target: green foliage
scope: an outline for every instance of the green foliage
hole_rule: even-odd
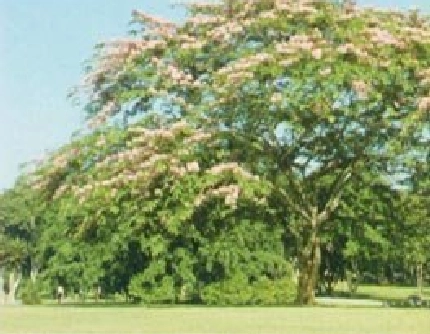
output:
[[[252,300],[252,304],[257,305],[284,305],[293,303],[296,299],[297,295],[297,288],[293,281],[292,283],[291,277],[287,277],[282,279],[271,280],[266,277],[263,277],[258,280],[252,284],[253,294]]]
[[[155,282],[155,280],[150,277],[146,271],[144,274],[139,274],[132,277],[129,288],[129,293],[132,299],[136,302],[141,302],[147,304],[165,304],[163,303],[173,304],[176,300],[176,293],[173,278],[169,276],[160,274],[160,282]]]
[[[34,305],[41,304],[41,292],[42,287],[40,283],[34,282],[30,279],[27,279],[22,282],[21,283],[18,294],[22,301],[24,305]]]
[[[252,297],[252,290],[251,286],[248,281],[248,277],[242,274],[235,274],[232,278],[211,284],[206,287],[202,289],[202,301],[210,305],[246,305],[251,303]]]
[[[252,282],[250,282],[248,277],[242,273],[237,273],[230,278],[219,282],[213,283],[203,288],[201,294],[203,302],[210,305],[285,305],[293,303],[296,298],[296,287],[291,278],[287,278],[271,280],[264,276],[259,278]]]

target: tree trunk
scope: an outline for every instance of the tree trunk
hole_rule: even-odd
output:
[[[327,290],[326,290],[328,295],[331,296],[333,293],[333,275],[330,271],[327,277]]]
[[[16,270],[13,270],[9,275],[9,292],[7,300],[8,304],[10,304],[12,305],[16,303],[16,291],[18,286],[21,279],[21,275],[19,274],[17,274]]]
[[[304,232],[303,248],[300,252],[299,259],[299,269],[300,269],[298,286],[297,297],[297,303],[303,305],[311,305],[315,304],[315,295],[314,291],[317,283],[320,264],[321,257],[320,250],[320,243],[317,234],[317,227],[318,225],[316,219],[312,223],[312,227],[310,233]]]
[[[32,260],[31,262],[31,266],[30,277],[32,282],[35,283],[36,281],[37,276],[39,271],[39,268],[37,264],[36,265],[36,261]]]
[[[422,263],[419,263],[417,266],[416,270],[417,272],[416,276],[417,278],[417,286],[418,294],[422,299],[423,287],[423,267]]]
[[[7,297],[5,289],[5,279],[4,275],[5,271],[3,267],[2,269],[0,266],[0,305],[2,304],[6,304],[7,302]]]

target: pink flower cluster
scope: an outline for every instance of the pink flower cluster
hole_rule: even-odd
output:
[[[85,76],[82,85],[83,87],[90,86],[90,87],[98,83],[107,76],[114,79],[118,78],[125,68],[126,63],[140,55],[143,52],[147,50],[163,49],[167,45],[166,41],[158,39],[151,39],[147,40],[139,39],[120,39],[104,43],[102,51],[97,59],[95,68]]]
[[[198,143],[206,140],[212,138],[212,134],[198,130],[197,132],[184,140],[184,143],[189,144],[194,143]]]
[[[326,76],[331,74],[332,70],[330,67],[327,67],[319,71],[319,74],[322,76]]]
[[[197,49],[201,49],[206,43],[202,41],[197,39],[196,37],[184,34],[180,35],[175,38],[181,43],[181,49],[192,50]]]
[[[96,168],[100,169],[104,168],[108,168],[112,166],[112,164],[116,163],[133,162],[138,162],[148,157],[151,157],[150,162],[151,164],[156,161],[160,159],[160,157],[156,155],[151,155],[152,152],[142,147],[133,147],[133,148],[107,156],[106,158],[96,164]]]
[[[249,27],[254,24],[254,23],[258,21],[257,20],[256,18],[247,18],[242,21],[243,28],[244,27]]]
[[[362,80],[353,80],[351,84],[352,88],[357,94],[360,99],[366,99],[369,91],[369,87],[368,87],[367,83]]]
[[[199,163],[197,161],[194,161],[186,163],[186,167],[187,171],[191,172],[192,173],[196,173],[200,171]]]
[[[239,186],[237,185],[227,185],[229,186],[224,186],[211,190],[209,194],[215,196],[223,196],[225,199],[225,204],[230,206],[235,207],[241,190]]]
[[[63,184],[56,190],[53,196],[53,199],[57,199],[63,195],[70,189],[69,185],[65,184]]]
[[[368,27],[367,32],[370,37],[370,40],[374,43],[378,45],[389,45],[394,46],[400,48],[404,48],[405,45],[404,42],[393,36],[389,31],[381,29],[376,27],[377,28],[369,28]]]
[[[278,92],[274,92],[276,93],[273,93],[270,99],[270,102],[274,104],[280,104],[282,101],[282,93]]]
[[[197,50],[202,48],[206,43],[205,43],[201,41],[194,41],[196,42],[188,43],[189,42],[183,43],[181,45],[181,49],[186,50]]]
[[[220,15],[213,15],[197,14],[187,19],[186,23],[190,24],[195,27],[202,25],[218,24],[223,23],[227,20],[225,17]]]
[[[242,58],[218,70],[218,74],[222,75],[226,75],[230,76],[232,74],[248,70],[263,63],[268,63],[274,60],[273,55],[266,53],[259,53],[254,55]]]
[[[53,166],[57,169],[62,169],[66,167],[69,161],[68,157],[63,155],[58,155],[60,156],[55,157],[53,161],[52,162]]]
[[[176,36],[176,40],[177,40],[184,43],[193,43],[199,40],[194,36],[187,34],[181,34]]]
[[[233,36],[233,35],[240,34],[244,33],[244,30],[243,25],[239,24],[239,22],[235,21],[230,21],[222,25],[218,26],[213,29],[208,31],[207,33],[207,37],[215,41],[220,42],[225,42],[230,40]]]
[[[430,68],[426,68],[428,69],[422,70],[418,73],[418,77],[421,79],[420,82],[421,85],[426,86],[430,85]]]
[[[210,174],[218,175],[227,172],[231,172],[237,175],[239,175],[247,179],[257,180],[259,179],[257,175],[254,175],[245,170],[241,167],[239,166],[237,162],[230,162],[228,163],[222,163],[214,166],[210,168],[210,169],[206,171]]]
[[[277,53],[283,55],[291,56],[292,55],[300,55],[301,52],[308,52],[314,59],[318,60],[322,58],[323,52],[319,45],[325,43],[319,36],[313,37],[306,35],[295,35],[290,38],[288,42],[276,42],[275,47]],[[286,60],[282,63],[285,67],[297,60],[292,58]]]
[[[161,62],[160,62],[156,65],[158,66],[159,74],[160,74],[166,77],[172,81],[174,85],[185,86],[189,86],[200,85],[200,83],[199,82],[194,80],[193,76],[190,74],[185,73],[180,69],[172,64],[165,64]]]
[[[89,128],[93,129],[98,127],[106,123],[110,116],[114,115],[119,108],[119,105],[114,101],[108,101],[96,115],[89,120],[87,124]]]
[[[200,167],[198,161],[188,162],[183,166],[179,165],[179,160],[175,158],[174,158],[170,160],[169,165],[169,170],[175,177],[179,177],[179,178],[184,176],[188,173],[197,173],[200,171]]]
[[[227,76],[228,80],[230,84],[236,84],[241,82],[246,79],[253,79],[254,75],[252,68],[261,64],[270,62],[274,60],[273,56],[267,53],[260,53],[255,55],[247,57],[242,58],[218,70],[217,74],[223,77]]]
[[[312,14],[317,12],[317,9],[313,6],[311,6],[319,0],[275,0],[275,8],[280,11],[287,11],[292,13],[303,14]]]
[[[351,43],[347,43],[345,44],[341,44],[341,45],[337,47],[337,52],[341,54],[352,54],[362,59],[367,59],[369,56],[366,51],[362,50],[357,46]]]
[[[314,47],[314,43],[310,37],[306,35],[295,35],[290,38],[288,42],[279,42],[275,44],[276,51],[281,54],[293,54],[297,52],[299,50],[311,51]]]
[[[95,165],[98,168],[109,168],[118,163],[132,163],[140,169],[144,169],[153,166],[156,162],[169,159],[169,155],[166,154],[156,153],[160,150],[156,140],[161,139],[165,143],[166,139],[171,140],[175,139],[180,132],[189,127],[183,119],[171,125],[170,128],[150,129],[136,126],[129,129],[129,133],[133,135],[129,143],[129,149],[108,156],[103,160]],[[190,136],[198,135],[201,136],[201,132],[196,132]],[[196,167],[195,164],[191,164],[187,169]],[[176,160],[172,160],[171,163],[176,163]],[[180,154],[179,150],[176,154]]]
[[[80,204],[84,203],[94,192],[103,188],[108,189],[109,191],[108,196],[115,197],[118,192],[118,189],[131,182],[136,182],[143,179],[147,175],[142,171],[138,171],[124,170],[118,174],[111,177],[107,179],[101,180],[91,181],[85,185],[80,187],[78,186],[72,186],[72,191],[74,196],[77,197]],[[153,171],[154,175],[158,172],[157,171]]]
[[[35,177],[30,181],[31,187],[34,190],[45,190],[49,183],[49,179],[45,177],[46,178],[39,177]]]
[[[278,18],[277,12],[274,10],[267,10],[269,11],[264,11],[260,13],[259,17],[265,19],[274,19]]]
[[[145,26],[145,34],[146,36],[158,38],[159,37],[164,37],[170,39],[174,37],[176,32],[177,27],[174,23],[155,16],[144,13],[140,11],[134,10],[132,13],[134,20],[143,23]]]
[[[181,131],[186,129],[190,127],[189,126],[186,120],[182,119],[177,122],[173,123],[170,127],[170,130],[175,133],[175,134],[180,132]]]
[[[121,152],[108,157],[96,166],[99,175],[103,175],[107,172],[110,174],[102,177],[94,181],[92,177],[88,178],[88,183],[82,186],[72,186],[73,195],[76,196],[81,204],[87,200],[89,196],[97,190],[102,188],[106,188],[110,189],[110,197],[116,196],[118,189],[127,185],[138,182],[142,189],[148,180],[152,179],[167,169],[167,163],[170,159],[170,156],[166,154],[150,154],[147,152],[141,155],[136,150],[134,155],[130,152]],[[161,165],[157,165],[158,162],[165,162]],[[164,166],[161,170],[158,166]],[[146,156],[147,160],[142,160]],[[106,170],[102,173],[102,168]]]
[[[107,156],[101,161],[96,163],[94,173],[87,175],[86,179],[76,178],[71,185],[63,184],[58,187],[54,194],[54,198],[59,198],[69,191],[76,197],[81,205],[93,194],[104,196],[113,197],[117,195],[119,189],[127,185],[133,189],[134,193],[143,191],[149,182],[158,175],[167,171],[178,178],[190,173],[197,173],[201,170],[198,161],[189,161],[190,154],[190,145],[211,138],[201,130],[193,130],[186,121],[181,120],[163,129],[149,129],[137,126],[129,128],[130,139],[125,150]],[[55,156],[49,160],[52,169],[42,177],[34,177],[32,185],[36,189],[45,189],[56,174],[67,166],[69,159],[80,152],[76,148]],[[183,140],[184,133],[187,137],[187,148],[170,153],[164,153],[171,150],[171,141]],[[102,147],[106,144],[106,138],[103,133],[96,140],[96,147]],[[189,162],[181,163],[182,158]],[[104,188],[102,192],[98,191]]]
[[[125,153],[112,156],[110,159],[106,159],[102,164],[97,166],[98,168],[107,167],[109,171],[116,171],[118,172],[108,178],[94,181],[91,178],[86,185],[80,187],[74,186],[71,188],[73,193],[79,200],[80,204],[84,203],[93,192],[101,188],[106,188],[110,189],[110,197],[116,196],[118,189],[132,183],[136,183],[135,187],[142,188],[152,179],[164,171],[169,170],[175,177],[182,177],[188,173],[197,173],[201,170],[198,162],[194,161],[189,162],[182,166],[179,165],[179,160],[167,154],[156,154],[150,155],[149,159],[137,164],[134,160],[132,165],[121,165],[114,162],[124,162],[125,160],[120,158],[120,156],[129,158],[133,157],[129,154]],[[57,192],[57,198],[63,194],[65,190],[60,188]],[[163,162],[163,168],[157,167],[157,162]]]
[[[142,129],[138,130],[133,128],[133,132],[140,131],[142,131],[142,135],[138,137],[133,138],[132,141],[134,143],[145,143],[147,142],[149,137],[153,137],[152,138],[156,137],[166,139],[171,139],[174,137],[174,133],[171,130],[167,129],[159,128],[161,129]]]
[[[430,96],[426,96],[428,97],[422,97],[418,99],[418,110],[423,111],[421,112],[426,112],[430,111]]]
[[[67,166],[70,160],[77,156],[80,152],[80,150],[76,148],[72,148],[70,149],[53,156],[50,161],[51,165],[52,166],[54,170],[63,169]]]
[[[199,195],[195,200],[194,203],[195,206],[199,206],[210,197],[224,197],[224,203],[232,208],[236,208],[237,202],[241,189],[238,185],[233,184],[231,185],[227,185],[219,187],[214,189],[210,189],[207,193]]]
[[[174,123],[168,128],[149,129],[144,127],[135,126],[129,128],[129,132],[135,134],[140,134],[139,136],[131,138],[133,143],[148,143],[150,139],[155,138],[171,139],[175,137],[179,133],[183,130],[188,128],[187,122],[183,120],[177,121],[179,122]]]
[[[254,73],[246,71],[237,71],[239,72],[232,73],[228,76],[228,80],[229,78],[231,84],[236,84],[241,82],[244,80],[249,79],[253,79],[254,77]]]
[[[427,27],[427,29],[421,28],[409,27],[405,27],[400,31],[404,34],[406,38],[404,39],[409,40],[410,40],[421,43],[430,44],[430,27]]]
[[[185,7],[196,10],[215,10],[220,8],[221,6],[221,4],[220,3],[212,2],[207,2],[187,1],[184,3]]]
[[[46,189],[49,185],[52,177],[61,172],[67,167],[71,159],[75,158],[80,152],[80,150],[76,148],[72,148],[68,150],[52,156],[49,156],[38,161],[36,166],[29,178],[29,183],[33,189],[38,190],[42,190]],[[45,175],[38,174],[40,170],[46,168]]]
[[[145,13],[138,10],[133,10],[132,12],[132,16],[133,16],[135,20],[139,21],[151,27],[155,26],[159,26],[166,27],[173,29],[176,29],[176,24],[170,21],[151,15]]]

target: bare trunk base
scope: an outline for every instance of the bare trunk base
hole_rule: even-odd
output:
[[[313,237],[309,244],[302,253],[299,262],[300,270],[298,286],[297,297],[297,303],[301,305],[315,305],[315,290],[317,282],[319,269],[320,265],[320,248],[318,240]]]

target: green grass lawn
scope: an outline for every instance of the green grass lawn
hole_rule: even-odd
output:
[[[60,307],[47,306],[31,307],[22,306],[6,307],[0,307],[0,333],[7,333],[11,334],[24,333],[36,334],[43,333],[68,333],[72,334],[89,333],[168,333],[183,334],[228,333],[238,334],[259,333],[308,334],[314,333],[343,334],[355,333],[360,334],[428,334],[430,329],[430,309],[354,308],[324,308],[320,307],[310,308],[291,307],[279,308],[224,308],[190,307],[154,308],[132,307],[73,307],[64,305]]]
[[[375,299],[382,300],[407,300],[408,296],[413,295],[419,293],[416,287],[390,286],[364,285],[359,285],[356,294],[351,297]],[[430,300],[430,287],[423,287],[423,298]],[[335,292],[349,294],[346,289],[339,286],[335,288]]]

